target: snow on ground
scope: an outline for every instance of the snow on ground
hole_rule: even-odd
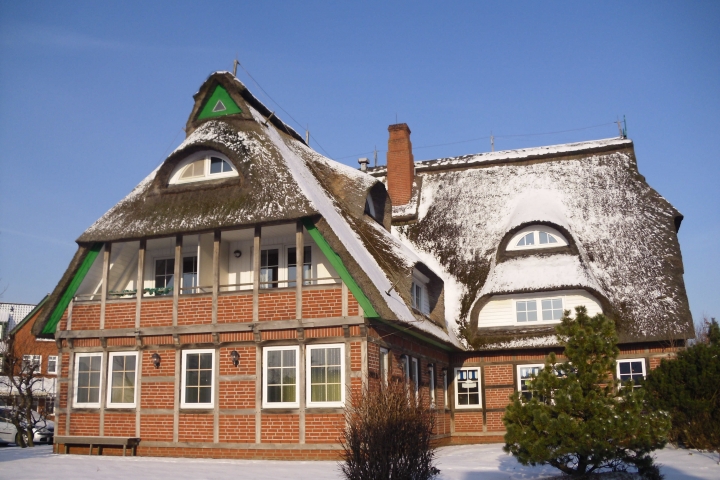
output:
[[[326,461],[305,461],[228,460],[171,458],[62,455],[53,455],[51,445],[24,449],[13,447],[0,447],[0,479],[25,480],[36,479],[113,480],[165,478],[175,480],[188,480],[228,478],[274,480],[302,479],[321,480],[340,480],[341,476],[336,462]],[[486,444],[444,447],[439,449],[437,466],[442,471],[439,480],[533,480],[557,476],[559,472],[551,467],[522,467],[513,457],[502,452],[502,444]],[[677,449],[670,447],[655,453],[666,480],[715,480],[720,478],[720,467],[717,454]]]

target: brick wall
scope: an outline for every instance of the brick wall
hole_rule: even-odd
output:
[[[320,289],[303,289],[302,296],[302,304],[303,318],[314,318],[337,317],[342,315],[342,287],[329,287]]]
[[[94,303],[92,304],[74,304],[72,312],[72,319],[71,330],[96,330],[100,328],[100,303]]]
[[[159,415],[153,414],[141,414],[141,438],[146,441],[173,441],[173,425],[174,417],[170,414]]]
[[[172,326],[172,317],[173,301],[172,297],[161,297],[159,298],[143,298],[141,302],[141,310],[140,323],[141,327],[164,326]]]
[[[230,382],[220,382],[219,387],[219,405],[221,409],[246,409],[255,407],[255,381],[234,381]]]
[[[89,436],[95,436],[99,435],[99,413],[78,413],[72,412],[70,418],[70,435]]]
[[[502,421],[504,415],[504,411],[499,412],[487,412],[487,425],[488,431],[505,431],[505,427]]]
[[[482,432],[483,426],[483,416],[482,412],[465,412],[461,410],[455,410],[455,432]]]
[[[267,414],[262,416],[261,433],[261,441],[264,443],[299,443],[299,416],[291,414]]]
[[[252,294],[224,294],[218,296],[218,323],[239,322],[251,322],[253,318],[253,298]]]
[[[484,392],[486,405],[486,408],[490,409],[499,408],[504,408],[510,403],[509,396],[514,392],[514,388],[486,388]]]
[[[119,301],[116,303],[107,303],[105,313],[105,323],[104,325],[106,329],[125,328],[135,328],[136,301],[134,299],[130,301]],[[73,318],[73,326],[75,328],[75,323]],[[75,312],[73,310],[73,317]]]
[[[185,297],[181,296],[178,300],[178,325],[185,325],[208,324],[212,323],[212,296],[199,296]]]
[[[255,443],[255,415],[221,415],[219,418],[219,441],[233,443]]]
[[[358,316],[363,314],[361,311],[359,304],[356,299],[354,295],[348,289],[348,316]]]
[[[104,436],[134,436],[136,431],[136,418],[135,413],[114,413],[106,412],[104,419]]]
[[[306,424],[305,428],[306,434],[306,443],[338,443],[345,425],[344,414],[306,414]]]
[[[504,365],[489,365],[485,366],[483,371],[485,378],[485,385],[511,385],[514,383],[513,372],[513,365],[506,364]]]
[[[213,442],[213,429],[214,419],[212,414],[194,414],[184,413],[179,415],[179,434],[178,438],[180,442]]]
[[[170,382],[143,382],[140,397],[140,404],[143,409],[170,409],[174,408],[174,393],[175,395],[174,383]]]
[[[296,318],[296,294],[295,290],[268,293],[267,290],[261,290],[258,296],[259,308],[259,321],[289,320]]]

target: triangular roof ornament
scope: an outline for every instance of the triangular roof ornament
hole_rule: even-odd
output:
[[[197,117],[198,121],[199,120],[233,114],[242,113],[242,111],[235,101],[230,96],[227,90],[221,85],[217,85],[208,99]]]

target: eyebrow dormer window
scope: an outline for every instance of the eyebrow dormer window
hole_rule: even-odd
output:
[[[559,247],[569,245],[564,236],[554,229],[544,226],[531,226],[523,229],[511,238],[507,246],[507,251],[530,249],[535,249]]]
[[[178,184],[210,180],[221,178],[239,176],[234,167],[227,157],[217,152],[199,152],[190,156],[179,164],[171,176],[169,184]]]

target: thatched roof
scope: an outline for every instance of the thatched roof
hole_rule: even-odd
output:
[[[449,320],[467,321],[475,329],[480,308],[492,295],[580,288],[590,292],[599,299],[605,312],[616,320],[622,342],[659,341],[692,337],[692,322],[683,280],[683,269],[677,234],[682,215],[650,186],[638,171],[632,142],[623,138],[448,158],[416,163],[416,184],[419,190],[418,205],[394,212],[405,221],[409,212],[414,220],[396,226],[398,234],[432,268],[441,273],[446,287],[446,302]],[[504,246],[512,234],[530,224],[544,224],[556,228],[569,238],[571,245],[560,251],[537,251],[521,256],[504,254]],[[504,329],[481,329],[477,332],[486,348],[515,348],[523,346],[546,346],[555,340],[548,328],[513,327]],[[371,172],[382,179],[386,171],[382,168]]]
[[[77,240],[80,250],[50,298],[48,312],[36,323],[34,331],[40,332],[54,307],[80,265],[88,247],[97,242],[108,242],[206,232],[218,229],[231,229],[260,224],[275,224],[311,217],[383,319],[403,323],[430,334],[447,345],[459,345],[441,317],[427,318],[412,311],[409,297],[412,269],[420,260],[389,233],[391,210],[384,185],[373,177],[323,157],[308,147],[297,134],[261,103],[234,77],[226,72],[212,74],[195,96],[195,104],[187,124],[188,138],[129,194],[86,230]],[[171,186],[168,180],[178,164],[190,155],[200,150],[216,150],[228,157],[240,175],[236,177]],[[209,97],[218,85],[222,86],[242,112],[199,120],[199,112],[204,111]],[[380,199],[376,203],[388,206],[380,211],[378,222],[363,213],[369,192]],[[408,283],[407,292],[399,291],[401,282]]]

